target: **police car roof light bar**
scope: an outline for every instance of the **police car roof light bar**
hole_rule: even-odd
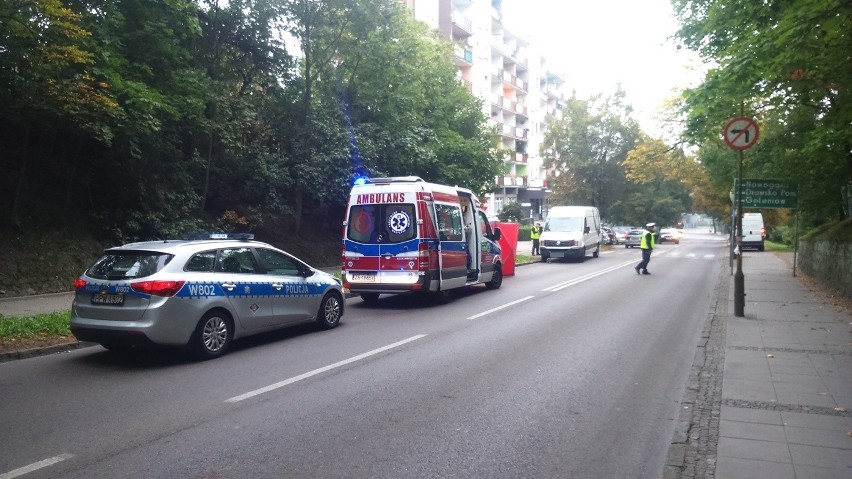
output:
[[[388,184],[394,182],[407,182],[412,183],[425,181],[421,178],[416,176],[405,176],[401,177],[396,177],[374,178],[369,178],[365,180],[369,184]]]
[[[254,239],[254,234],[248,233],[211,233],[200,232],[189,234],[186,239],[190,241],[213,239],[222,240],[233,240],[246,241]]]

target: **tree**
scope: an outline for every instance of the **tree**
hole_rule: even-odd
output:
[[[548,125],[542,149],[545,166],[555,171],[555,176],[549,179],[553,195],[551,201],[560,204],[584,204],[599,207],[602,217],[612,217],[611,207],[623,197],[626,184],[620,165],[639,137],[640,131],[636,122],[630,117],[631,107],[624,104],[624,92],[619,90],[609,97],[603,98],[599,95],[586,100],[579,99],[575,96],[568,100],[562,110],[562,117]]]
[[[627,154],[627,158],[622,163],[626,178],[639,187],[632,189],[627,202],[620,204],[625,219],[632,224],[641,224],[651,220],[663,224],[675,224],[680,221],[682,213],[693,210],[690,193],[696,185],[701,184],[703,173],[698,163],[679,149],[670,147],[661,141],[644,137],[640,143]]]
[[[695,50],[717,66],[709,71],[702,85],[685,92],[684,110],[688,113],[687,136],[694,144],[705,145],[719,139],[722,127],[727,119],[741,114],[756,117],[762,130],[760,143],[745,154],[749,164],[745,170],[747,175],[796,181],[799,185],[799,208],[812,224],[848,216],[852,178],[852,103],[850,99],[852,72],[848,67],[848,52],[852,50],[852,31],[848,28],[852,17],[852,4],[842,0],[775,0],[760,2],[744,0],[674,0],[673,4],[681,26],[677,36],[687,47]],[[714,153],[707,158],[720,156]]]

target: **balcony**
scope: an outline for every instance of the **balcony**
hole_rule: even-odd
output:
[[[503,176],[497,177],[497,185],[504,187],[522,187],[526,186],[527,180],[527,176]]]
[[[454,39],[466,38],[472,36],[473,32],[473,24],[472,20],[461,15],[454,15],[452,21],[452,34]]]
[[[473,62],[473,58],[472,51],[460,45],[455,45],[454,50],[455,58],[454,58],[456,66],[470,66]]]

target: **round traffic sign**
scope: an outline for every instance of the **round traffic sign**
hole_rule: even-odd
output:
[[[755,144],[759,137],[759,129],[755,120],[742,116],[729,120],[725,126],[723,132],[725,142],[732,148],[738,150],[743,150],[751,147]]]

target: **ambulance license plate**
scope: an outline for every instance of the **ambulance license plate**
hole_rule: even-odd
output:
[[[352,282],[375,282],[376,274],[374,273],[352,273]]]
[[[119,306],[123,306],[125,295],[123,294],[116,294],[94,293],[91,298],[91,303],[94,304],[108,305]]]

